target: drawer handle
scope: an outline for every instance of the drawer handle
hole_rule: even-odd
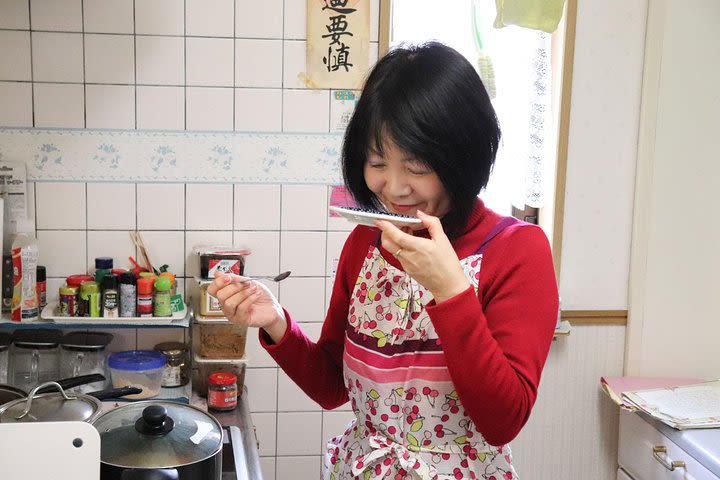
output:
[[[677,468],[687,468],[684,461],[677,460],[669,462],[663,456],[659,455],[662,454],[667,455],[667,448],[664,446],[653,446],[653,457],[669,471],[673,471]]]

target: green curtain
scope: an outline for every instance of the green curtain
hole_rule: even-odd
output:
[[[496,0],[496,4],[497,14],[494,25],[498,29],[506,26],[512,25],[539,30],[550,33],[555,31],[562,15],[564,0]]]

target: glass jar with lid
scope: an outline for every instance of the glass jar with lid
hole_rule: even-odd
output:
[[[172,388],[186,385],[189,381],[189,367],[188,348],[185,344],[180,342],[171,341],[157,344],[153,349],[165,355],[166,360],[166,364],[163,370],[162,379],[162,387]]]

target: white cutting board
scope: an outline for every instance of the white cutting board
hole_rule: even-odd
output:
[[[100,438],[96,428],[85,422],[68,422],[0,423],[0,464],[2,469],[1,480],[24,480],[45,478],[56,480],[98,480],[100,476]]]

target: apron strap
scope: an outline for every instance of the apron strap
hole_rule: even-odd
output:
[[[501,218],[490,231],[486,236],[479,247],[474,253],[476,255],[482,254],[490,241],[496,236],[508,227],[522,222],[516,218],[511,216],[507,216]]]

